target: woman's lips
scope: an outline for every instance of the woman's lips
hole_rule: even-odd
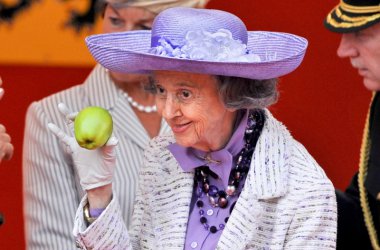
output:
[[[171,127],[173,132],[176,133],[181,133],[183,132],[190,126],[191,122],[187,122],[189,123],[179,124],[173,124]]]

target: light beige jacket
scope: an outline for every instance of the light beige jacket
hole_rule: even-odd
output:
[[[253,155],[251,167],[242,191],[217,245],[217,249],[231,250],[250,249],[314,249],[319,250],[336,248],[337,212],[334,188],[322,169],[301,144],[294,140],[284,126],[267,111],[267,119]],[[189,213],[189,205],[192,197],[194,173],[183,171],[166,146],[175,140],[171,134],[153,139],[145,153],[144,165],[140,174],[139,190],[134,210],[132,226],[129,235],[120,215],[119,207],[115,198],[103,213],[90,227],[86,228],[83,219],[83,200],[78,210],[73,232],[79,245],[86,249],[183,249],[184,245]]]

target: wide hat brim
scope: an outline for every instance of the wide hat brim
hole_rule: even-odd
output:
[[[332,9],[325,19],[324,22],[325,27],[329,29],[330,31],[338,33],[347,33],[359,31],[367,28],[375,24],[380,22],[380,5],[376,6],[359,6],[349,5],[342,1],[336,7]]]
[[[151,47],[151,31],[134,31],[94,35],[90,36],[86,38],[86,43],[90,52],[97,62],[106,68],[114,72],[131,73],[151,73],[152,71],[163,70],[177,71],[216,75],[233,76],[254,79],[270,79],[283,76],[295,70],[300,64],[304,57],[308,43],[306,39],[292,34],[278,32],[256,31],[252,31],[248,32],[248,36],[247,49],[260,56],[261,62],[234,62],[206,61],[177,58],[162,56],[148,53]]]

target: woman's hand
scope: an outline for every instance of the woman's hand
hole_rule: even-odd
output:
[[[118,142],[117,138],[112,136],[103,147],[92,150],[88,150],[80,147],[75,138],[66,134],[58,127],[54,123],[49,123],[48,127],[59,139],[63,143],[67,146],[68,150],[72,155],[74,164],[77,170],[82,188],[87,191],[91,208],[104,207],[104,203],[108,204],[111,199],[112,193],[112,187],[111,185],[113,177],[116,159],[115,148]],[[69,111],[67,107],[62,102],[57,106],[61,113],[65,116],[67,125],[74,134],[74,122],[77,112],[73,113]],[[96,204],[92,204],[91,200],[95,201]]]

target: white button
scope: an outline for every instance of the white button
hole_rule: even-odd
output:
[[[196,243],[195,241],[191,243],[191,248],[193,248],[193,249],[197,247],[198,246],[197,241]]]
[[[208,209],[210,210],[207,210],[207,215],[211,216],[212,214],[213,216],[214,211],[212,209]]]

